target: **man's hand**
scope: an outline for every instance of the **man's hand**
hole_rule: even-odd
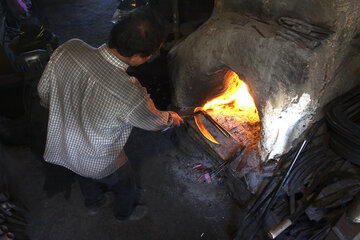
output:
[[[184,123],[183,119],[175,112],[170,111],[170,112],[172,119],[171,126],[175,127],[179,127],[180,125]]]

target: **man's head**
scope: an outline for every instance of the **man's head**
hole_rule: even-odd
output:
[[[149,7],[140,7],[130,11],[126,14],[122,15],[118,22],[113,27],[111,31],[108,43],[108,47],[111,49],[115,49],[121,56],[129,59],[133,58],[134,64],[129,65],[138,65],[149,60],[152,54],[153,54],[159,50],[166,37],[166,32],[164,23],[156,13]]]

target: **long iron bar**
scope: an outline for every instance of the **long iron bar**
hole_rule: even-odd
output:
[[[257,226],[250,239],[251,240],[253,240],[257,233],[259,231],[263,224],[265,220],[264,218],[266,215],[268,211],[272,206],[273,202],[276,200],[279,193],[282,188],[287,180],[288,177],[293,167],[302,151],[305,147],[309,140],[305,139],[302,144],[296,155],[291,164],[285,176],[281,182],[281,184],[276,187],[275,193],[271,194],[273,195],[271,199],[270,199],[263,212],[259,219],[263,219],[262,220]]]
[[[253,204],[248,211],[247,215],[245,216],[244,221],[245,221],[257,210],[259,206],[264,204],[269,198],[269,197],[276,186],[277,185],[276,183],[274,189],[273,186],[275,181],[273,179],[269,181],[264,188],[263,192],[260,194],[258,196],[254,201]],[[290,152],[286,154],[280,159],[284,159],[284,160],[291,157],[291,156],[295,154],[295,153]],[[274,175],[274,177],[281,177],[281,175]],[[278,169],[280,171],[279,167],[280,165],[275,169]],[[262,200],[261,198],[265,195],[266,195]]]
[[[286,182],[291,171],[299,156],[308,143],[312,138],[313,136],[324,122],[324,118],[314,124],[313,128],[308,137],[308,139],[304,139],[301,146],[297,152],[288,169],[280,184],[277,185],[274,192],[270,193],[271,197],[271,198],[267,203],[261,215],[258,219],[262,219],[261,220],[259,224],[257,224],[256,228],[251,237],[250,240],[254,239],[257,233],[263,225],[265,221],[265,217],[269,209],[272,207],[273,203],[277,198],[280,191]],[[242,232],[243,231],[238,231],[237,235],[236,235],[235,239],[240,239]]]
[[[214,178],[216,176],[223,170],[224,170],[227,165],[234,161],[237,157],[241,155],[245,149],[245,147],[242,147],[242,148],[231,156],[228,160],[224,161],[225,162],[221,164],[215,169],[211,172],[211,176],[212,174]]]

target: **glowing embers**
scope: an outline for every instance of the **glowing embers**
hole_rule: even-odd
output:
[[[257,154],[257,144],[260,138],[260,119],[253,99],[249,92],[246,84],[242,81],[241,81],[236,73],[229,70],[224,79],[225,86],[225,90],[223,94],[207,102],[201,109],[210,115],[240,141],[242,145],[244,145],[249,149],[255,149]]]

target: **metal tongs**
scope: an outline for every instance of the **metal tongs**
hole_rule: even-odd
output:
[[[193,113],[188,115],[183,115],[180,117],[184,119],[186,118],[190,118],[194,117],[194,120],[198,128],[202,135],[210,141],[216,144],[220,144],[211,134],[206,128],[201,115],[202,115],[214,126],[226,137],[228,138],[232,137],[233,139],[237,141],[237,139],[225,128],[219,123],[211,116],[205,111],[200,107],[196,107],[198,108],[195,108]],[[173,127],[171,126],[162,130],[162,132],[166,131],[169,129]]]
[[[210,133],[206,128],[204,124],[203,120],[201,116],[202,115],[214,126],[226,137],[232,137],[236,139],[232,134],[219,123],[209,115],[206,111],[202,110],[202,108],[198,107],[197,106],[192,114],[184,116],[181,117],[183,118],[194,117],[195,122],[197,126],[200,131],[204,136],[206,138],[210,141],[216,144],[220,144]]]

